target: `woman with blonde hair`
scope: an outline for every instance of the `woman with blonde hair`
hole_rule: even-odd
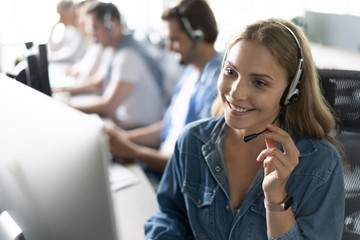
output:
[[[295,27],[291,22],[279,19],[270,19],[256,22],[248,26],[228,43],[221,72],[218,81],[218,98],[214,105],[213,112],[216,117],[195,122],[188,125],[178,140],[173,154],[164,174],[158,190],[158,197],[160,212],[151,217],[145,226],[148,239],[227,239],[341,239],[344,219],[344,186],[342,160],[333,133],[335,122],[327,103],[322,95],[308,41],[302,32]],[[332,227],[324,228],[325,223]]]

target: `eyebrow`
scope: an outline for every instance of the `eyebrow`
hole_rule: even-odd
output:
[[[257,77],[266,78],[272,81],[273,80],[274,80],[270,75],[258,73],[251,73],[250,76],[253,77]],[[237,71],[238,71],[238,70],[235,65],[233,65],[230,61],[226,60],[224,65],[227,64],[229,65]]]
[[[272,81],[274,80],[272,77],[266,74],[263,74],[253,73],[251,74],[250,75],[250,76],[255,77],[267,78],[268,79]]]

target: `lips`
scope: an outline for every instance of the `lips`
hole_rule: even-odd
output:
[[[239,113],[244,113],[249,112],[255,110],[250,108],[245,108],[237,106],[229,102],[228,103],[229,107],[233,110]]]

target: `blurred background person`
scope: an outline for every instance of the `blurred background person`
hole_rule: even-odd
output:
[[[114,4],[99,2],[88,10],[92,20],[93,36],[104,47],[111,47],[114,51],[113,55],[105,76],[101,77],[94,82],[93,89],[98,95],[88,98],[71,98],[69,105],[81,111],[88,113],[95,113],[105,118],[110,118],[120,127],[126,129],[148,125],[161,119],[164,112],[164,107],[162,73],[156,61],[142,45],[122,26],[120,12]]]
[[[101,57],[104,49],[101,44],[95,41],[92,35],[91,23],[91,19],[87,12],[91,6],[98,2],[95,0],[85,0],[77,3],[75,8],[76,20],[76,24],[88,46],[83,56],[80,60],[66,68],[66,75],[71,76],[82,79],[93,74],[96,70],[100,63]]]
[[[165,22],[167,33],[167,47],[172,51],[176,53],[180,63],[185,66],[183,74],[181,75],[164,118],[160,121],[147,127],[139,128],[128,131],[123,131],[112,126],[107,126],[106,129],[109,137],[111,150],[114,156],[121,162],[127,162],[138,161],[141,165],[155,188],[160,180],[162,173],[173,150],[178,135],[186,124],[195,120],[203,118],[210,117],[212,104],[217,94],[216,86],[221,66],[222,55],[214,49],[214,44],[218,35],[217,23],[213,13],[206,1],[200,0],[185,0],[180,2],[178,6],[167,9],[163,12],[161,19]]]
[[[105,76],[114,50],[110,47],[103,47],[102,44],[95,40],[92,34],[92,29],[91,16],[86,12],[99,1],[93,0],[86,0],[81,2],[77,3],[76,10],[76,19],[77,25],[87,42],[88,46],[84,55],[80,60],[67,66],[63,66],[56,64],[51,65],[52,93],[65,93],[64,95],[69,96],[84,93],[91,93],[98,90],[93,88],[94,83]],[[62,94],[57,94],[58,96]]]
[[[85,52],[87,45],[83,35],[76,25],[76,6],[73,1],[69,0],[61,0],[57,5],[57,12],[59,16],[58,22],[52,27],[48,41],[49,53],[49,61],[60,62],[74,62],[82,57]]]

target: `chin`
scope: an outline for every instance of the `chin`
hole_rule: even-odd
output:
[[[224,114],[225,120],[228,126],[234,129],[241,129],[243,128],[241,123],[242,121],[238,119],[235,119],[231,114],[231,113],[225,111]]]

